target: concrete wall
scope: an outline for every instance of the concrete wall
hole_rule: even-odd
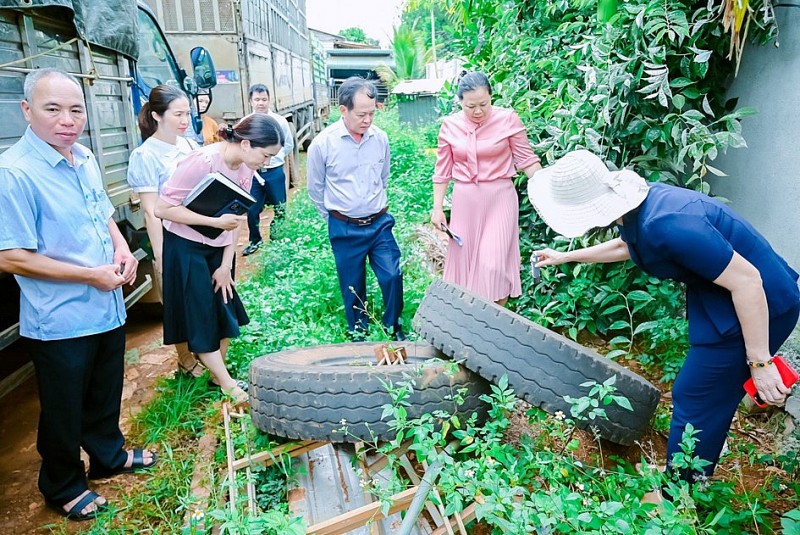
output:
[[[780,30],[779,47],[769,44],[763,47],[748,45],[744,53],[739,73],[729,92],[729,97],[739,97],[738,105],[755,107],[759,114],[743,119],[743,133],[749,148],[730,150],[712,163],[730,176],[711,178],[712,193],[731,199],[732,207],[753,223],[795,269],[800,268],[800,151],[800,8],[775,7]]]

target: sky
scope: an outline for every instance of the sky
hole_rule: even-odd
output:
[[[320,30],[330,33],[337,33],[342,30],[354,26],[361,27],[365,32],[367,36],[378,40],[383,46],[388,47],[392,36],[392,26],[399,23],[402,6],[407,0],[306,0],[307,21],[309,28]]]

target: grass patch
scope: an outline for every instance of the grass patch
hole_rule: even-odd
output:
[[[327,226],[303,188],[288,206],[284,220],[276,222],[272,241],[258,256],[259,266],[250,280],[242,281],[237,287],[251,320],[240,337],[232,341],[228,359],[238,377],[246,377],[249,364],[256,356],[295,347],[344,342],[347,329],[334,260],[327,233]],[[401,318],[406,331],[410,331],[411,319],[433,277],[428,268],[425,253],[415,235],[416,226],[428,221],[432,200],[432,176],[435,156],[425,149],[431,141],[430,129],[410,133],[399,128],[396,110],[377,113],[376,124],[388,133],[392,155],[392,165],[388,188],[389,208],[397,222],[394,232],[402,253],[401,265],[404,273],[404,293],[405,307]],[[373,273],[367,268],[368,309],[372,318],[380,318],[382,309],[381,293]],[[369,339],[378,340],[387,338],[374,320]]]

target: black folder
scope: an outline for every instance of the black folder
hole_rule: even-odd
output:
[[[255,199],[237,183],[220,173],[216,172],[207,175],[195,186],[183,202],[184,206],[194,212],[205,216],[216,217],[226,214],[243,215],[255,203]],[[222,229],[201,225],[191,225],[192,228],[211,239],[217,238],[223,231]]]

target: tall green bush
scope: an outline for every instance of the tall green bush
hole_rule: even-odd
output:
[[[523,0],[448,0],[448,9],[457,22],[454,40],[469,68],[486,72],[494,83],[496,105],[514,108],[520,115],[545,166],[571,149],[586,148],[619,167],[631,165],[647,179],[709,192],[706,173],[720,174],[711,163],[722,150],[745,146],[740,120],[754,111],[746,108],[737,109],[725,100],[725,88],[734,67],[725,57],[730,42],[722,28],[718,2],[631,0],[620,4],[607,23],[598,21],[596,0],[551,0],[543,3]],[[564,266],[549,270],[540,286],[532,289],[529,277],[524,295],[514,306],[545,324],[565,327],[574,337],[583,329],[606,334],[631,318],[626,298],[631,292],[645,291],[656,298],[637,309],[636,323],[682,315],[681,288],[674,284],[658,281],[627,265]],[[535,214],[529,202],[521,202],[521,227],[524,256],[544,244],[575,248],[609,237],[607,232],[561,244]],[[761,2],[750,2],[757,13]],[[523,183],[519,191],[525,199]]]

